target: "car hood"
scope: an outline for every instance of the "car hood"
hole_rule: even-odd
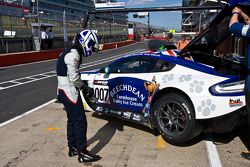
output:
[[[193,46],[197,44],[200,40],[206,36],[207,42],[207,47],[210,51],[212,53],[213,51],[219,43],[220,43],[226,38],[230,35],[228,28],[232,8],[227,4],[221,11],[222,12],[218,13],[214,20],[210,22],[206,29],[204,30],[190,42],[189,43],[184,49],[183,48],[180,54],[182,54],[181,55],[188,51],[192,50]]]
[[[213,51],[216,47],[218,45],[229,36],[231,35],[231,34],[228,27],[231,16],[232,11],[233,7],[237,5],[246,6],[250,6],[250,0],[230,0],[227,4],[223,6],[221,10],[217,15],[209,24],[205,30],[204,30],[197,36],[181,51],[181,55],[186,52],[192,50],[194,44],[195,45],[196,45],[198,41],[199,41],[206,36],[207,42],[208,53],[213,53]]]

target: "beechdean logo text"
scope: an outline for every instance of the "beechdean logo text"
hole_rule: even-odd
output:
[[[229,105],[230,107],[234,107],[243,106],[243,102],[241,101],[239,100],[241,99],[232,100],[234,99],[229,99]]]

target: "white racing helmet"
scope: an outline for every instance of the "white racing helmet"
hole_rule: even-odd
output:
[[[99,48],[99,44],[97,36],[92,30],[84,30],[76,35],[75,40],[74,39],[73,44],[77,45],[78,47],[81,51],[84,56],[89,56],[93,53],[91,52],[97,52]]]

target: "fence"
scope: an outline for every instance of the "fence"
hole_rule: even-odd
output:
[[[0,15],[0,53],[8,53],[15,52],[30,51],[35,50],[33,37],[31,23],[47,23],[53,25],[54,40],[53,45],[53,49],[66,47],[63,41],[63,21],[54,19],[46,18],[39,18],[39,20],[36,18],[25,18],[17,16]],[[115,23],[111,21],[112,22],[104,21],[100,22],[95,20],[95,23],[90,23],[88,28],[92,29],[97,30],[97,34],[100,41],[100,43],[108,43],[122,41],[127,40],[127,25]],[[67,36],[71,41],[76,32],[80,32],[82,29],[82,23],[77,20],[69,21],[69,19],[66,23]],[[7,31],[15,34],[11,37],[4,35]]]

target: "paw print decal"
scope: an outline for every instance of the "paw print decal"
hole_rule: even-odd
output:
[[[201,93],[203,90],[204,83],[205,82],[201,81],[194,80],[191,84],[190,82],[190,87],[189,91],[193,93],[195,92],[196,93]]]
[[[203,100],[201,101],[201,105],[197,107],[198,112],[202,112],[203,117],[204,116],[209,116],[213,110],[214,112],[216,108],[215,104],[212,104],[212,103],[211,99],[206,99],[208,100]]]
[[[164,84],[165,83],[168,81],[172,81],[174,78],[174,74],[169,74],[171,75],[164,75],[162,79]]]
[[[179,82],[187,82],[191,80],[192,79],[192,75],[188,74],[189,75],[183,75],[179,78]]]

